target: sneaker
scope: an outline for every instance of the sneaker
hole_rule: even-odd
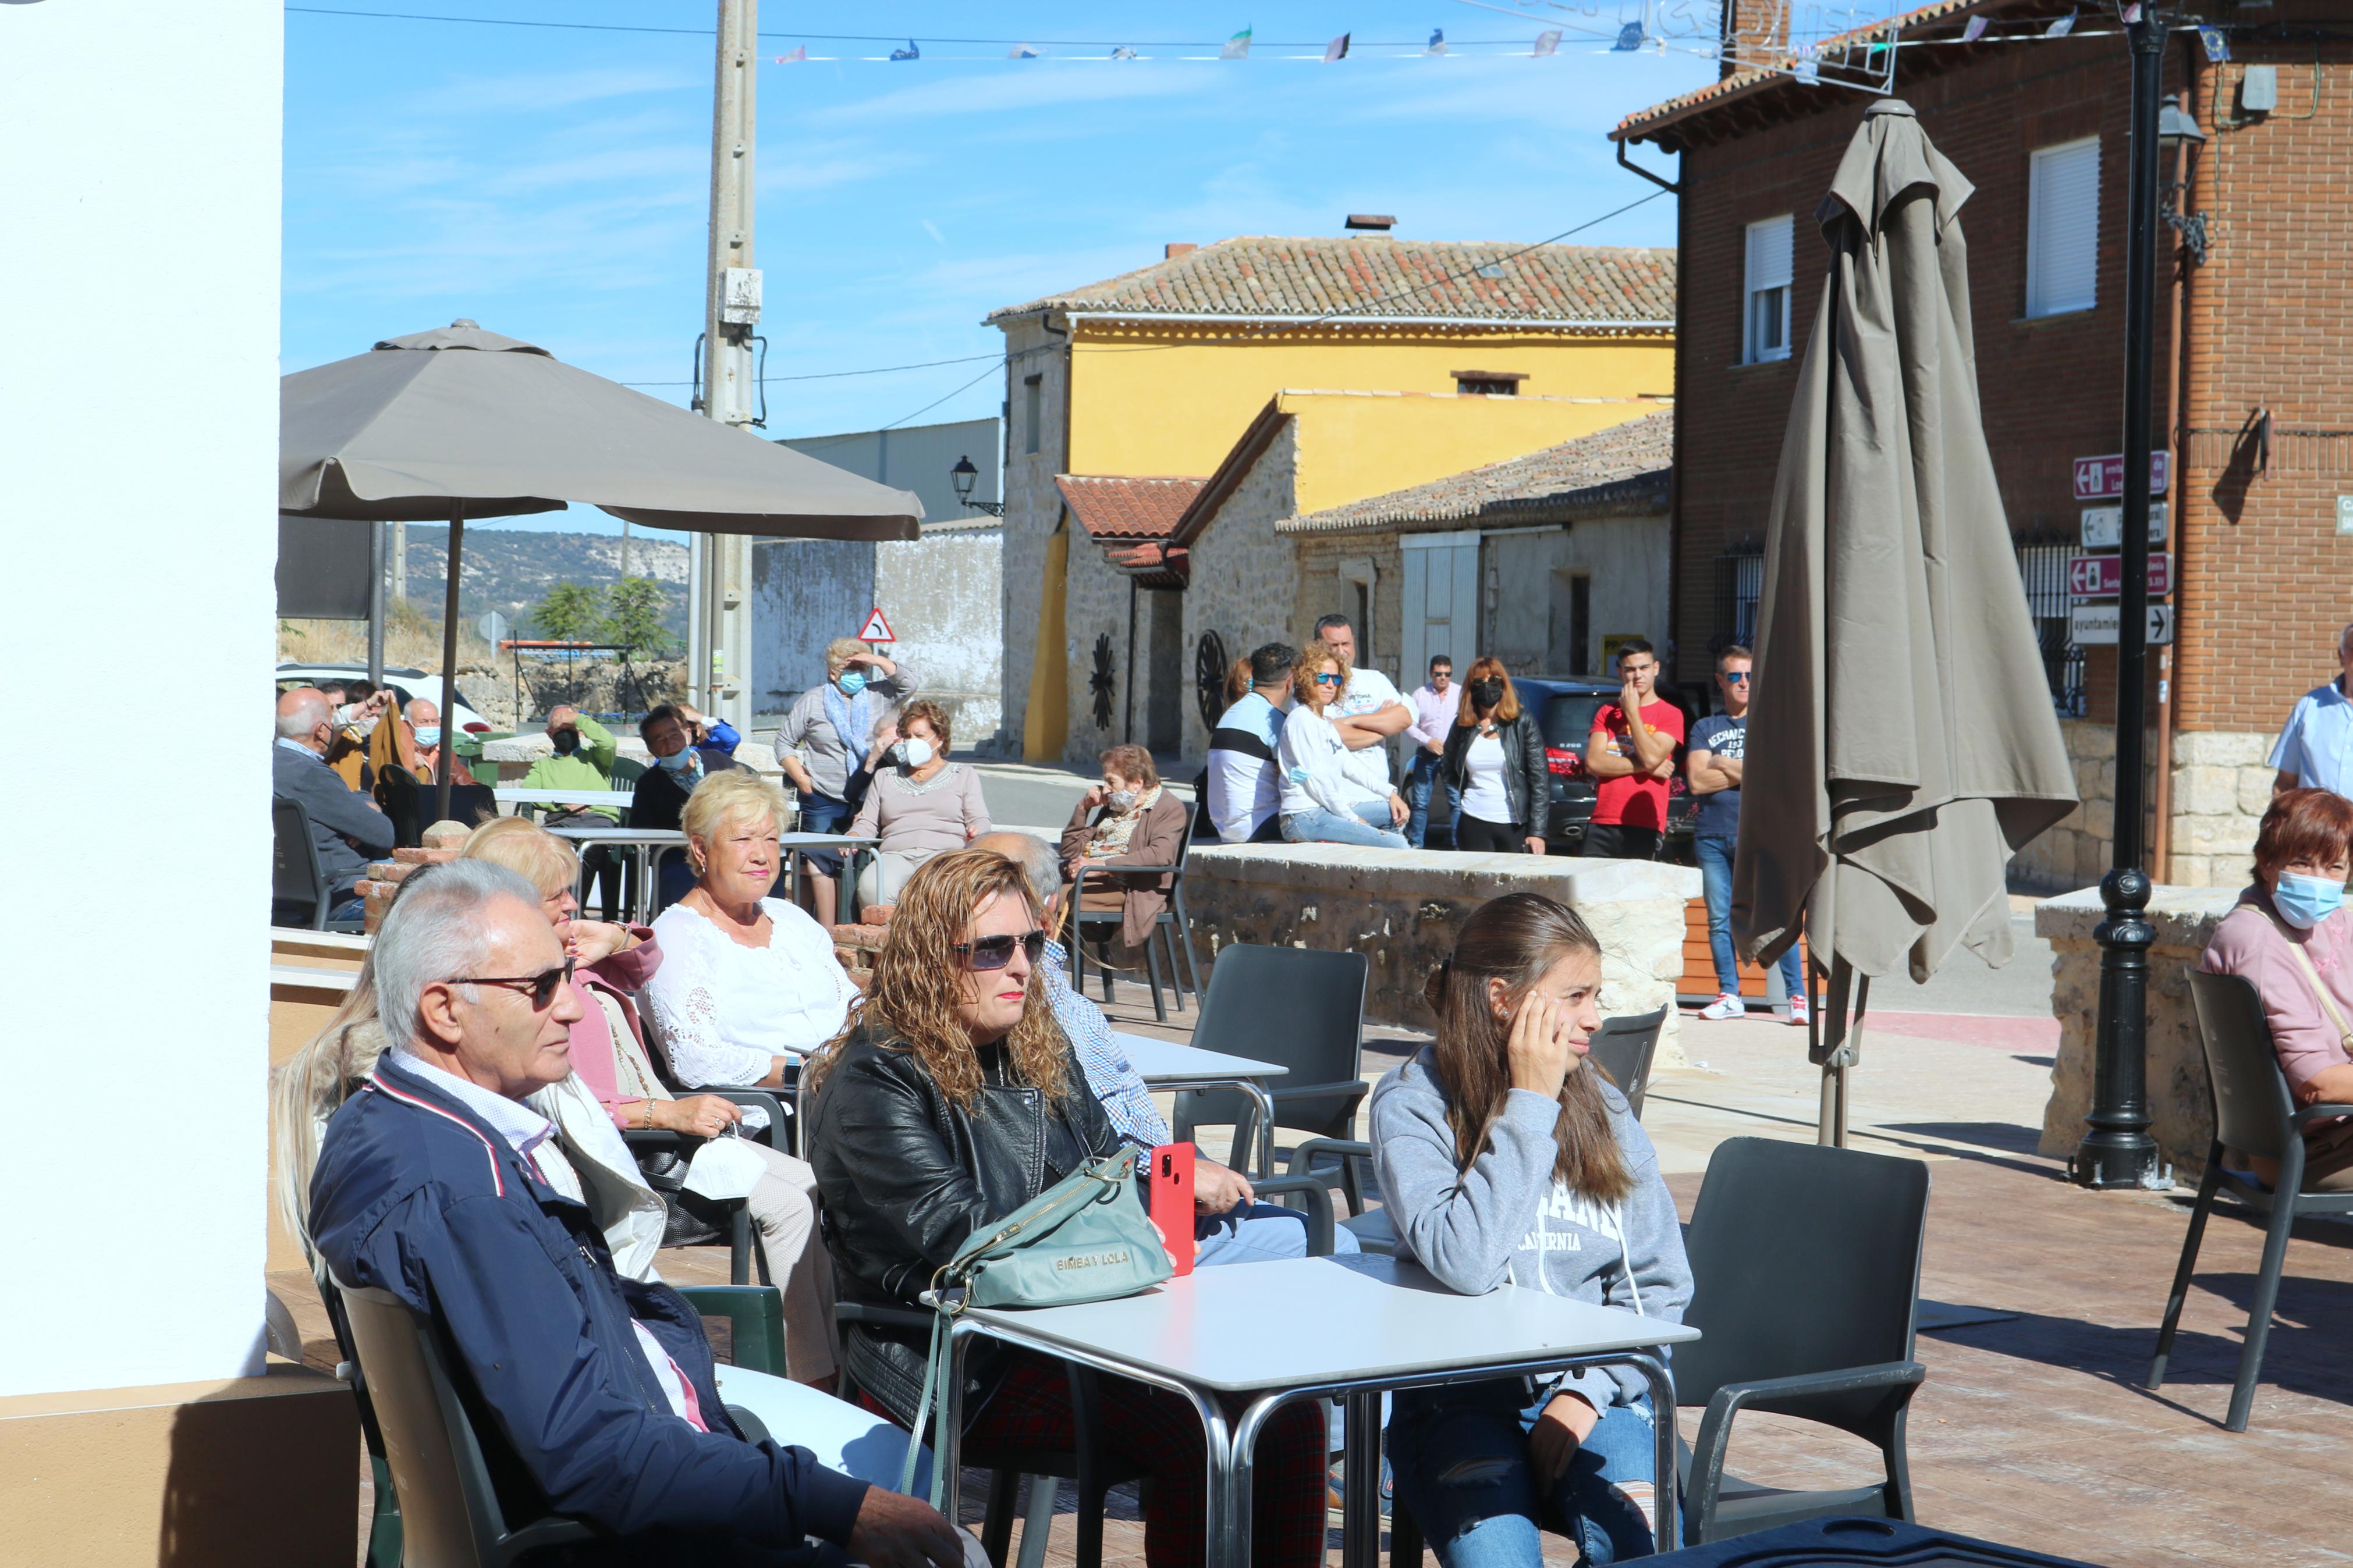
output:
[[[1810,1012],[1806,1000],[1799,995],[1789,998],[1788,1024],[1798,1026],[1807,1026],[1810,1022]]]
[[[1721,1021],[1739,1018],[1745,1016],[1746,1008],[1739,996],[1731,993],[1723,993],[1716,1000],[1701,1010],[1699,1016],[1705,1019]]]

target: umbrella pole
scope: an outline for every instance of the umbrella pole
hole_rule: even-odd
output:
[[[457,730],[454,716],[456,702],[455,674],[459,634],[458,626],[461,563],[463,513],[462,503],[452,510],[448,543],[443,637],[443,665],[440,704],[442,725],[441,756],[436,782],[436,822],[448,819],[456,753],[454,740]]]
[[[1825,1018],[1818,999],[1810,1005],[1820,1028],[1810,1055],[1822,1068],[1817,1142],[1822,1146],[1844,1148],[1848,1141],[1850,1071],[1859,1058],[1860,1030],[1867,1005],[1869,976],[1856,980],[1844,959],[1834,960],[1828,994],[1828,1015]],[[1851,1021],[1847,1006],[1851,986],[1855,1002]],[[1810,964],[1808,986],[1810,995],[1817,989]]]

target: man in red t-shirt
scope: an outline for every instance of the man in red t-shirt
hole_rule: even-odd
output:
[[[1621,689],[1619,702],[1603,704],[1597,711],[1584,751],[1584,768],[1597,782],[1597,805],[1579,853],[1586,858],[1655,859],[1662,838],[1676,750],[1685,738],[1685,720],[1681,709],[1654,697],[1659,664],[1651,643],[1636,637],[1619,646]]]

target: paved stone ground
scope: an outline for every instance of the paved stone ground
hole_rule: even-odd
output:
[[[2155,1395],[2140,1388],[2184,1226],[2188,1194],[2089,1194],[2067,1184],[2056,1164],[2033,1154],[2057,1027],[2048,1018],[1986,1012],[1874,1011],[1852,1087],[1852,1146],[1928,1162],[1933,1181],[1924,1296],[2012,1315],[2000,1321],[1922,1334],[1916,1352],[1931,1373],[1913,1408],[1910,1445],[1918,1513],[1925,1523],[2116,1568],[2242,1563],[2318,1567],[2353,1562],[2353,1450],[2346,1441],[2353,1396],[2353,1226],[2314,1222],[2295,1237],[2250,1433],[2221,1430],[2262,1241],[2253,1225],[2221,1217],[2211,1227],[2168,1388]],[[1691,1066],[1657,1078],[1644,1116],[1673,1191],[1687,1215],[1711,1150],[1726,1136],[1812,1139],[1819,1081],[1795,1028],[1755,1018],[1715,1025],[1685,1018]],[[1734,1468],[1773,1485],[1856,1484],[1873,1473],[1870,1451],[1848,1438],[1772,1417],[1745,1417],[1736,1436]],[[334,1356],[306,1276],[272,1278],[301,1324],[311,1361],[331,1364]],[[1133,1497],[1113,1497],[1105,1541],[1108,1562],[1141,1564],[1141,1531]],[[676,1279],[724,1279],[723,1249],[665,1254],[663,1270]],[[1364,1068],[1376,1079],[1417,1045],[1399,1031],[1376,1031]],[[1157,1034],[1142,986],[1120,986],[1122,1026]],[[1048,1563],[1068,1564],[1075,1532],[1065,1518],[1050,1536]],[[1566,1542],[1549,1540],[1548,1562],[1574,1561]],[[1188,1012],[1164,1032],[1187,1034]]]

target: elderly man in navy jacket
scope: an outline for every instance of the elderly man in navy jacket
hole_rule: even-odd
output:
[[[373,947],[381,1019],[391,1046],[368,1086],[345,1103],[327,1128],[311,1194],[316,1247],[340,1282],[387,1290],[436,1323],[453,1353],[480,1430],[500,1434],[547,1505],[612,1531],[615,1558],[633,1563],[839,1563],[839,1546],[877,1568],[963,1568],[965,1538],[927,1505],[824,1468],[807,1449],[746,1441],[725,1414],[697,1314],[673,1289],[617,1276],[603,1237],[572,1188],[550,1125],[521,1101],[570,1072],[568,1030],[582,1013],[565,979],[570,967],[533,888],[513,871],[466,859],[435,868],[395,905]]]

